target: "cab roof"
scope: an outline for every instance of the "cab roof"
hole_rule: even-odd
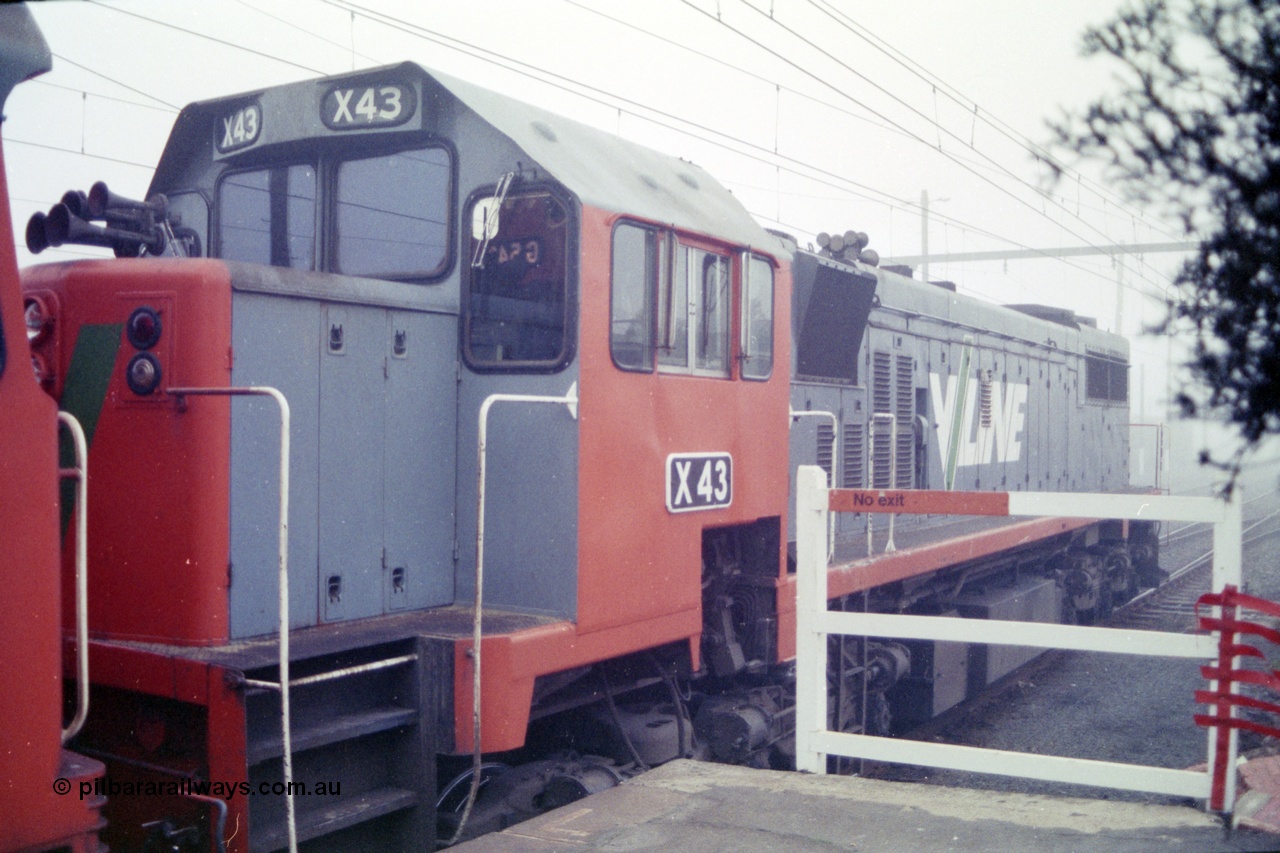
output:
[[[615,212],[626,213],[703,233],[776,254],[786,254],[781,242],[756,223],[737,199],[705,170],[689,161],[670,156],[509,97],[441,73],[419,69],[435,79],[474,112],[513,141],[586,204]]]
[[[295,144],[353,134],[350,130],[335,130],[320,119],[318,106],[329,92],[350,81],[350,85],[367,85],[376,80],[413,81],[420,104],[430,104],[441,98],[454,101],[511,141],[539,169],[563,184],[584,204],[612,212],[631,215],[787,257],[789,253],[782,243],[753,220],[739,201],[709,173],[690,162],[664,154],[511,97],[409,62],[279,86],[188,105],[180,114],[153,179],[152,191],[168,191],[196,158],[220,160],[212,141],[218,122],[247,103],[258,103],[262,111],[262,132],[255,144],[237,152],[251,156],[268,145]],[[426,129],[425,106],[417,116],[391,132]]]

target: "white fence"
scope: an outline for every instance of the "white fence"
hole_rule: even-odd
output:
[[[827,754],[1164,794],[1209,800],[1215,755],[1215,729],[1209,729],[1207,770],[1196,771],[1015,752],[829,731],[827,715],[827,636],[831,634],[1040,647],[1207,660],[1217,658],[1215,636],[1038,623],[876,613],[836,612],[827,610],[827,522],[831,511],[1008,516],[1039,516],[1213,523],[1213,592],[1221,591],[1226,584],[1241,585],[1241,507],[1238,489],[1230,501],[1212,498],[1103,494],[1012,492],[1008,493],[895,490],[830,490],[822,468],[802,465],[797,475],[797,770],[824,774]],[[1224,812],[1231,812],[1235,795],[1234,772],[1227,781]],[[1228,741],[1227,767],[1234,767],[1237,744],[1234,729]],[[1199,685],[1187,684],[1189,696]]]

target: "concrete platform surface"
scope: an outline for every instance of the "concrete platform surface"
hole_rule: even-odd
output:
[[[1209,853],[1280,850],[1280,835],[1239,827],[1228,836],[1220,819],[1190,806],[1150,805],[1103,800],[1052,797],[834,776],[819,776],[677,760],[600,793],[499,832],[453,847],[465,853],[550,853],[554,851],[687,851],[691,853],[775,853],[797,851],[876,851],[910,853],[921,851],[1125,851]]]

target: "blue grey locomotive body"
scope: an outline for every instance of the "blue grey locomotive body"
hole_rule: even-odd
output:
[[[900,272],[830,255],[797,250],[793,264],[791,478],[800,464],[820,465],[834,488],[1076,492],[1106,492],[1128,489],[1128,341],[1067,310],[1037,305],[999,306],[962,295],[952,284],[919,282]],[[848,584],[832,607],[1049,622],[1093,622],[1138,591],[1159,582],[1155,525],[1105,522],[1011,537],[990,522],[956,517],[838,514],[832,518],[829,554],[843,577],[870,578]],[[868,698],[867,726],[888,729],[890,717],[906,725],[934,716],[991,684],[1036,656],[1036,651],[971,644],[920,642],[900,644],[844,639],[853,644],[852,659],[892,658],[901,680],[890,693]]]

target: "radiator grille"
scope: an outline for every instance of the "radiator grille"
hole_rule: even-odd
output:
[[[891,488],[892,444],[888,419],[878,420],[874,419],[870,426],[872,488]],[[893,413],[892,359],[890,353],[881,351],[873,352],[872,372],[873,376],[872,401],[873,411],[876,415]]]
[[[896,373],[895,377],[896,405],[894,411],[897,423],[897,436],[895,445],[896,461],[896,488],[910,488],[914,482],[913,471],[913,419],[914,415],[913,372],[913,360],[911,356],[899,355],[896,359]]]
[[[873,356],[873,412],[878,413],[892,413],[891,360],[890,354],[886,352],[875,352]]]
[[[846,423],[843,428],[844,446],[843,451],[842,482],[843,488],[864,488],[866,483],[865,476],[865,441],[863,425]]]

